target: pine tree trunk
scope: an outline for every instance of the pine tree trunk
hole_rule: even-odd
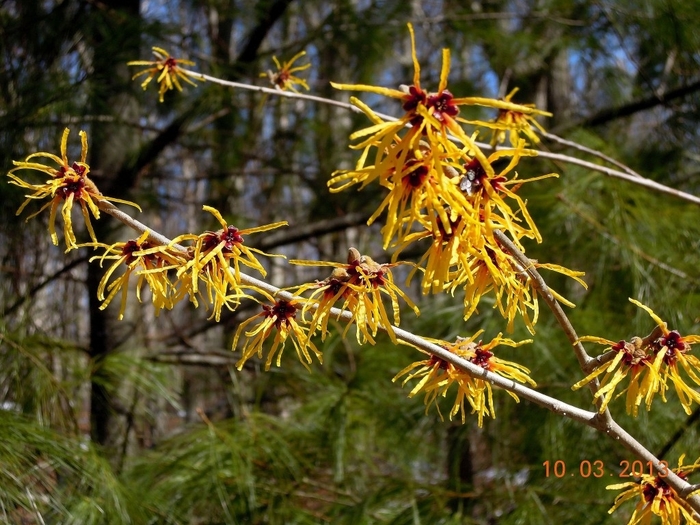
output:
[[[107,0],[101,4],[104,14],[104,24],[96,27],[91,35],[94,57],[94,83],[90,107],[93,115],[114,115],[118,113],[120,118],[129,121],[138,114],[137,102],[128,93],[130,76],[123,61],[114,58],[128,55],[139,57],[139,33],[123,31],[122,25],[138,23],[139,15],[139,0]],[[89,264],[87,283],[89,298],[90,332],[89,353],[92,360],[91,401],[90,415],[92,440],[109,450],[116,450],[119,437],[119,425],[114,424],[117,405],[113,396],[119,384],[119,378],[108,376],[102,365],[105,359],[115,348],[119,339],[123,338],[124,325],[115,326],[117,309],[100,310],[101,302],[97,297],[97,288],[104,272],[98,264]],[[112,197],[120,197],[128,193],[131,184],[116,180],[117,174],[136,144],[137,134],[126,126],[115,123],[97,122],[90,133],[90,156],[89,160],[94,178],[103,193]],[[94,222],[96,237],[102,242],[109,242],[106,237],[113,225],[107,218]]]

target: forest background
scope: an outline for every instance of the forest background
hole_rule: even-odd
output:
[[[136,0],[50,1],[0,1],[0,157],[5,170],[34,151],[56,151],[65,126],[73,130],[68,150],[77,155],[79,128],[89,133],[91,175],[105,195],[137,201],[144,210],[137,218],[169,237],[218,227],[202,210],[203,203],[220,209],[229,222],[243,228],[286,219],[290,227],[256,237],[257,247],[292,258],[344,261],[351,245],[385,263],[378,227],[364,224],[384,197],[379,187],[331,195],[326,184],[332,171],[353,166],[357,153],[348,149],[348,135],[367,124],[367,117],[325,105],[205,84],[168,93],[160,104],[154,89],[142,91],[125,62],[149,58],[154,45],[196,62],[195,70],[229,80],[270,86],[263,73],[304,49],[311,66],[304,75],[314,95],[347,100],[329,81],[397,87],[413,78],[407,21],[414,25],[424,86],[438,86],[441,48],[452,49],[450,90],[458,96],[500,96],[519,86],[515,100],[550,111],[547,130],[610,155],[649,179],[699,195],[700,3],[684,1],[450,1]],[[497,391],[495,420],[443,421],[391,378],[421,355],[380,335],[375,347],[333,335],[320,344],[325,360],[308,371],[290,355],[268,373],[254,359],[239,373],[230,340],[239,323],[256,311],[255,303],[224,314],[219,324],[186,302],[156,318],[151,304],[130,298],[125,318],[118,322],[118,303],[102,311],[95,292],[105,269],[89,261],[92,250],[64,251],[49,242],[45,215],[27,222],[14,214],[24,199],[22,189],[0,184],[0,519],[10,523],[582,523],[624,523],[631,509],[609,517],[621,463],[636,458],[600,433]],[[577,332],[617,340],[651,332],[650,318],[627,301],[629,296],[644,302],[682,333],[700,333],[700,223],[697,205],[574,165],[529,157],[517,167],[521,178],[557,171],[561,177],[524,185],[520,191],[545,240],[526,244],[529,257],[586,272],[587,290],[557,275],[546,275],[549,284],[578,306],[568,312]],[[498,354],[528,366],[541,392],[591,410],[590,392],[570,390],[582,375],[570,346],[549,311],[541,311],[534,343]],[[619,423],[672,466],[681,454],[698,457],[699,409],[688,416],[671,400],[631,419],[621,399],[610,404]],[[402,326],[418,334],[449,340],[484,329],[488,339],[505,330],[505,322],[487,299],[465,324],[461,297],[422,296],[416,282],[408,290],[422,308],[420,318],[405,311]],[[289,287],[326,275],[271,258],[269,282]],[[98,238],[110,243],[134,235],[106,215],[94,223]],[[606,479],[582,478],[579,466],[585,461],[605,463]],[[543,138],[542,149],[569,153],[600,164],[601,160]],[[375,110],[400,117],[400,105],[366,96]],[[547,475],[544,462],[567,464],[567,476]],[[523,324],[517,321],[513,340],[530,337]],[[496,115],[485,109],[464,115],[488,120]],[[406,252],[402,258],[416,261],[421,253]]]

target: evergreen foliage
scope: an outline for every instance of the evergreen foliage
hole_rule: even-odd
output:
[[[341,337],[341,322],[319,347],[325,359],[308,371],[286,354],[282,367],[263,372],[264,361],[252,358],[239,373],[230,344],[239,323],[260,310],[256,306],[223,313],[220,324],[184,302],[156,318],[148,295],[140,305],[132,296],[123,321],[117,321],[118,304],[101,311],[94,292],[102,275],[92,250],[66,256],[49,242],[45,215],[27,222],[14,213],[25,198],[17,187],[0,184],[0,522],[33,524],[210,523],[464,524],[625,523],[634,506],[608,516],[615,494],[605,489],[635,457],[593,430],[495,390],[496,418],[478,429],[475,417],[446,422],[391,378],[421,355],[380,335],[374,347]],[[147,59],[152,44],[197,62],[197,71],[247,83],[267,84],[258,74],[272,68],[272,54],[286,61],[303,49],[312,65],[307,78],[313,94],[345,100],[348,94],[330,89],[329,81],[389,86],[410,83],[412,67],[406,21],[415,26],[425,85],[437,89],[441,47],[452,48],[450,87],[456,96],[502,96],[518,85],[517,102],[532,102],[555,114],[545,128],[618,160],[645,177],[698,196],[700,76],[699,3],[681,0],[468,2],[200,0],[147,1],[18,1],[0,2],[0,159],[6,171],[33,151],[54,151],[65,126],[100,138],[93,154],[94,178],[105,194],[137,201],[145,210],[139,219],[169,236],[219,227],[200,209],[212,205],[240,229],[287,219],[288,237],[261,234],[258,247],[291,257],[343,262],[351,245],[385,263],[378,226],[368,227],[352,215],[368,218],[385,196],[381,188],[329,194],[326,184],[333,170],[353,168],[358,153],[347,149],[349,134],[368,125],[367,117],[328,106],[204,84],[165,94],[164,101],[130,81],[127,60]],[[520,179],[555,171],[561,175],[519,189],[545,241],[525,243],[529,257],[586,272],[587,291],[555,272],[543,272],[549,285],[578,306],[567,313],[578,332],[618,340],[652,331],[650,317],[627,301],[630,296],[648,305],[681,334],[700,333],[700,225],[697,205],[573,165],[536,157],[520,164]],[[527,365],[541,392],[593,411],[590,391],[570,389],[584,375],[550,312],[542,309],[534,344],[500,350],[499,357]],[[698,456],[699,408],[688,417],[671,394],[635,419],[626,415],[623,398],[609,404],[622,426],[675,467],[679,455]],[[423,313],[417,318],[406,308],[404,322],[414,333],[449,340],[485,329],[484,341],[505,330],[505,323],[487,296],[466,323],[461,296],[421,296],[417,278],[408,291]],[[272,284],[287,286],[327,277],[323,270],[266,262]],[[131,235],[104,216],[97,222],[106,243]],[[543,150],[569,153],[601,165],[603,160],[543,139]],[[398,115],[401,105],[368,95],[364,101],[383,113]],[[582,477],[587,462],[605,464],[605,478]],[[544,463],[566,462],[567,476],[546,475]],[[493,110],[464,111],[467,118],[493,119]],[[520,320],[509,337],[519,341],[530,336]],[[438,399],[442,414],[449,414],[453,398]],[[401,257],[419,260],[421,253],[406,251]],[[77,142],[68,145],[72,157],[79,153]],[[394,271],[401,286],[407,271]]]

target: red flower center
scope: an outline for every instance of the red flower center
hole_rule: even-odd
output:
[[[81,175],[78,179],[68,182],[63,186],[58,189],[57,192],[64,200],[67,199],[70,194],[74,194],[76,199],[81,199],[83,190],[85,186],[85,180]]]
[[[621,339],[618,343],[611,347],[611,350],[620,351],[625,350],[626,345],[626,341],[622,340]]]
[[[122,249],[122,256],[125,256],[126,258],[124,262],[128,265],[132,263],[135,259],[132,254],[137,251],[141,250],[141,246],[134,240],[128,240],[124,245]]]
[[[232,226],[228,226],[227,229],[223,230],[220,235],[220,241],[224,241],[226,243],[224,249],[224,250],[228,251],[232,251],[233,247],[243,243],[243,238],[240,234],[238,228]]]
[[[478,346],[475,352],[475,356],[469,360],[476,365],[488,370],[490,367],[489,359],[495,354]]]
[[[277,300],[273,306],[265,305],[262,306],[266,317],[276,317],[275,326],[279,329],[281,328],[283,323],[289,326],[289,321],[295,318],[296,314],[298,308],[292,302],[284,300]]]
[[[453,101],[454,97],[448,90],[445,90],[440,93],[428,96],[426,106],[429,110],[433,109],[432,115],[439,121],[444,123],[447,119],[447,117],[454,117],[459,113],[459,109],[457,105],[455,105]]]
[[[492,249],[488,247],[484,247],[491,261],[496,268],[499,268],[498,260],[496,256],[496,252]]]
[[[496,121],[512,120],[514,123],[519,124],[525,120],[524,117],[525,117],[524,113],[512,110],[499,109],[499,113]]]
[[[686,345],[678,331],[674,330],[664,337],[663,336],[660,340],[661,347],[665,346],[669,350],[677,350],[682,352],[686,350]]]
[[[421,89],[413,85],[409,87],[409,93],[404,96],[404,103],[402,107],[405,111],[410,113],[415,111],[419,104],[425,105],[427,100],[427,96],[425,92]]]
[[[652,345],[656,353],[663,348],[667,348],[664,357],[664,362],[666,365],[673,366],[677,360],[677,352],[684,352],[688,349],[688,345],[684,342],[682,337],[678,331],[674,330],[666,335],[655,340]]]
[[[423,185],[429,174],[429,168],[423,164],[415,168],[412,167],[419,161],[413,159],[405,164],[404,170],[412,169],[412,171],[403,176],[402,181],[404,184],[412,189],[418,189]]]
[[[275,84],[281,88],[285,88],[290,78],[290,73],[285,70],[280,70],[273,78]]]
[[[223,253],[232,253],[234,246],[243,244],[243,238],[237,228],[229,225],[226,229],[219,230],[218,232],[206,232],[202,244],[202,251],[206,253],[216,247],[222,242],[224,243],[222,250]]]
[[[336,296],[347,283],[336,278],[330,278],[326,284],[327,288],[324,292],[324,298],[329,300]]]
[[[452,238],[457,228],[461,222],[461,217],[457,216],[454,220],[450,219],[451,234],[446,233],[445,228],[441,220],[437,221],[437,225],[439,234],[439,238],[444,242],[449,242]]]
[[[427,367],[434,368],[437,364],[439,368],[444,370],[448,368],[449,363],[448,362],[434,355],[431,355],[428,361]]]
[[[649,502],[653,501],[657,495],[661,492],[661,499],[660,501],[662,509],[666,503],[674,498],[674,493],[668,484],[661,478],[658,475],[653,482],[644,484],[643,495],[646,501]],[[680,472],[677,474],[683,479],[687,479],[687,474]]]
[[[386,282],[384,269],[378,264],[371,268],[362,258],[357,260],[351,261],[348,265],[347,271],[351,278],[349,282],[353,284],[358,284],[362,282],[370,282],[374,288],[384,285]]]
[[[129,240],[124,245],[121,252],[121,255],[126,257],[124,262],[127,266],[139,257],[133,257],[133,253],[151,248],[154,246],[150,241],[144,241],[140,246],[136,240]],[[157,254],[147,254],[140,256],[145,262],[152,263],[159,260],[162,261]]]
[[[372,285],[375,289],[386,284],[385,273],[383,269],[380,269],[375,272],[369,274],[369,279]]]

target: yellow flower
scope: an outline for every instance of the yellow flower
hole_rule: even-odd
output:
[[[432,354],[428,359],[411,364],[396,375],[393,381],[405,375],[402,386],[412,379],[421,378],[409,394],[410,398],[421,391],[425,393],[426,414],[431,405],[435,403],[441,420],[443,418],[436,401],[439,396],[445,397],[452,384],[457,385],[457,394],[449,415],[450,420],[459,413],[463,424],[466,420],[465,401],[472,407],[471,413],[477,413],[479,427],[483,427],[483,417],[487,415],[496,418],[491,383],[482,379],[473,377],[466,372]],[[491,350],[497,346],[504,345],[516,347],[533,341],[529,340],[517,342],[504,338],[499,334],[490,343],[474,342],[484,331],[480,330],[470,338],[460,338],[454,343],[428,339],[449,351],[489,371],[509,379],[536,386],[535,382],[529,377],[529,370],[522,365],[496,358]],[[519,399],[514,393],[508,392],[518,403]]]
[[[529,121],[537,115],[550,115],[529,105],[514,104],[509,100],[516,92],[511,92],[505,100],[471,97],[455,98],[447,88],[450,65],[450,49],[442,49],[442,64],[437,92],[427,92],[420,86],[420,66],[416,54],[415,37],[412,25],[408,24],[414,70],[413,85],[394,89],[374,86],[330,83],[337,89],[363,91],[382,95],[400,100],[405,113],[398,121],[385,122],[369,108],[355,99],[350,101],[367,114],[374,125],[350,135],[351,140],[365,139],[351,147],[364,150],[363,157],[369,147],[376,147],[377,151],[374,166],[379,167],[384,157],[389,157],[396,171],[403,166],[411,150],[415,149],[417,140],[426,140],[432,148],[441,145],[446,146],[450,141],[448,134],[452,135],[471,151],[475,159],[480,162],[489,178],[496,176],[484,155],[474,142],[474,137],[468,135],[458,123],[471,123],[458,117],[459,105],[480,105],[499,109],[502,113],[501,120],[511,122],[509,129],[515,129],[514,144],[518,143],[517,131],[529,129]],[[411,126],[401,138],[399,134],[407,125]],[[477,122],[477,124],[494,127],[494,123]]]
[[[518,312],[522,316],[526,326],[530,332],[534,334],[534,326],[537,321],[539,312],[537,299],[531,291],[531,285],[519,264],[515,261],[511,255],[501,249],[499,245],[485,246],[470,258],[470,267],[464,271],[460,279],[453,282],[452,287],[465,283],[464,316],[465,321],[475,313],[482,296],[493,290],[495,295],[495,302],[494,306],[508,322],[507,329],[510,333],[513,329],[513,324]],[[533,312],[530,318],[529,310]]]
[[[52,199],[27,218],[27,221],[50,207],[49,230],[53,244],[58,245],[55,223],[56,214],[59,204],[63,201],[62,214],[64,225],[64,236],[67,250],[77,248],[76,238],[73,231],[71,215],[74,202],[79,202],[88,232],[93,242],[97,241],[90,219],[90,213],[98,220],[100,213],[96,201],[112,201],[131,205],[140,210],[139,206],[133,202],[103,196],[88,176],[91,167],[86,163],[88,150],[87,135],[83,130],[79,132],[82,146],[80,160],[69,164],[67,153],[67,142],[70,131],[67,127],[62,134],[60,146],[60,157],[49,152],[39,152],[31,154],[23,161],[12,161],[15,166],[8,174],[11,179],[10,183],[33,191],[16,212],[18,216],[30,202],[47,198]],[[33,170],[43,172],[52,177],[43,184],[33,184],[25,181],[14,174],[20,170]],[[32,161],[36,158],[45,158],[57,164],[58,168]]]
[[[536,155],[536,151],[524,149],[524,141],[520,141],[514,149],[503,149],[493,152],[487,159],[486,165],[476,156],[464,165],[464,174],[460,180],[459,187],[471,201],[473,208],[479,212],[479,218],[487,227],[492,220],[492,210],[497,210],[505,226],[517,244],[520,237],[525,236],[541,242],[542,238],[534,222],[527,209],[526,202],[515,192],[524,183],[559,176],[553,173],[522,180],[517,179],[517,172],[509,181],[507,174],[516,167],[521,157]],[[527,225],[527,229],[519,225],[521,220],[503,198],[511,198],[517,203],[519,210]],[[496,175],[491,165],[503,157],[510,158],[509,164]],[[509,188],[514,185],[514,189]]]
[[[297,289],[297,294],[317,287],[304,308],[304,315],[308,312],[311,303],[318,304],[310,323],[312,336],[319,325],[322,331],[322,337],[325,337],[330,309],[339,298],[345,299],[341,308],[352,313],[352,322],[346,325],[343,338],[353,322],[356,326],[357,341],[361,344],[367,341],[375,345],[375,337],[380,326],[385,328],[392,342],[397,343],[396,337],[392,329],[390,320],[382,300],[382,294],[387,295],[391,302],[394,326],[398,326],[400,322],[398,297],[402,298],[413,310],[419,316],[419,309],[410,299],[394,282],[390,269],[400,263],[378,264],[367,255],[361,255],[357,249],[350,247],[347,264],[331,262],[315,261],[291,260],[292,264],[311,266],[330,266],[335,268],[332,275],[326,280],[303,285]]]
[[[700,386],[700,361],[697,357],[690,355],[691,343],[700,342],[700,335],[681,336],[676,330],[670,331],[667,326],[650,308],[635,300],[630,298],[631,302],[646,311],[658,325],[651,334],[643,338],[635,336],[630,342],[622,341],[615,343],[609,340],[592,336],[581,337],[579,341],[589,341],[607,345],[609,350],[618,353],[611,362],[600,365],[587,376],[571,388],[575,390],[604,374],[600,387],[594,397],[594,401],[602,398],[600,412],[604,411],[613,396],[618,385],[629,375],[629,384],[616,397],[626,392],[626,411],[636,416],[640,405],[643,399],[649,411],[655,395],[659,393],[665,403],[665,393],[669,386],[669,380],[673,384],[685,412],[690,415],[693,402],[700,403],[700,393],[685,382],[680,370],[682,368],[696,385]]]
[[[449,414],[450,420],[458,411],[464,418],[465,412],[464,406],[465,400],[473,406],[473,380],[471,376],[447,362],[431,354],[428,359],[416,362],[401,370],[391,381],[395,381],[401,377],[407,375],[402,382],[402,386],[412,379],[420,378],[420,380],[410,392],[408,397],[413,397],[421,391],[425,392],[424,404],[426,405],[426,415],[432,404],[435,404],[440,419],[445,420],[436,401],[439,396],[446,397],[447,392],[452,385],[457,385],[456,397]],[[439,341],[432,341],[439,345]]]
[[[610,515],[628,500],[638,499],[635,509],[629,520],[628,525],[651,524],[653,516],[660,517],[662,525],[677,525],[681,523],[681,517],[685,518],[685,523],[689,525],[700,525],[700,521],[691,506],[674,491],[665,481],[666,475],[661,474],[654,476],[647,473],[641,473],[640,480],[607,486],[608,491],[626,489],[616,497],[613,507],[608,511]],[[679,459],[677,468],[671,470],[681,478],[687,481],[689,474],[700,468],[700,457],[691,465],[683,465],[684,454]]]
[[[446,233],[439,223],[436,232],[430,231],[431,225],[424,217],[420,221],[425,230],[408,234],[394,253],[392,260],[396,259],[408,245],[421,239],[432,238],[432,243],[408,276],[409,283],[419,269],[424,273],[421,288],[423,294],[446,292],[453,294],[462,285],[465,291],[465,321],[476,311],[482,296],[494,290],[496,300],[494,305],[508,322],[508,331],[512,331],[514,321],[518,314],[522,315],[527,328],[533,334],[538,315],[537,291],[531,278],[513,256],[502,249],[499,243],[490,239],[484,233],[474,236],[479,231],[461,215],[451,214],[451,233]],[[551,270],[571,277],[586,288],[586,284],[581,278],[584,274],[553,264],[543,264],[533,260],[532,264],[535,268]],[[571,307],[576,306],[555,291],[550,289],[553,296],[561,303]]]
[[[428,217],[423,216],[419,221],[424,226],[424,231],[414,232],[405,236],[402,244],[398,246],[392,257],[392,261],[396,260],[403,250],[412,243],[425,238],[432,238],[432,243],[428,249],[408,275],[407,284],[409,284],[416,272],[421,269],[423,274],[421,288],[423,294],[431,293],[436,294],[446,290],[453,292],[456,285],[462,282],[462,277],[465,271],[469,271],[472,249],[468,233],[470,229],[466,216],[450,213],[450,232],[446,231],[441,222],[437,222],[437,228],[433,229],[432,223]]]
[[[486,164],[486,158],[476,145],[473,139],[464,132],[455,119],[459,111],[457,100],[447,88],[447,82],[450,66],[450,49],[442,49],[442,68],[437,92],[427,92],[420,86],[420,66],[416,54],[415,37],[412,25],[409,22],[408,27],[410,33],[412,57],[414,68],[413,85],[395,89],[366,85],[338,84],[331,82],[332,86],[338,89],[363,91],[387,96],[401,101],[405,114],[396,121],[385,122],[373,111],[365,105],[353,98],[351,102],[359,107],[374,122],[372,126],[352,134],[350,140],[365,139],[351,147],[364,150],[364,158],[369,147],[376,147],[377,151],[374,166],[379,167],[385,157],[395,171],[399,171],[409,157],[411,151],[417,147],[418,140],[423,139],[432,147],[442,146],[446,148],[450,147],[449,132],[455,136]],[[410,128],[401,138],[398,134],[410,123]]]
[[[492,99],[483,99],[487,102],[483,104],[491,107],[498,107],[499,113],[494,122],[488,122],[479,120],[473,121],[464,121],[471,124],[488,127],[493,130],[491,145],[503,144],[508,133],[510,144],[516,148],[520,141],[520,132],[524,133],[535,145],[541,141],[534,131],[533,126],[542,133],[546,131],[536,119],[539,116],[552,117],[551,113],[542,110],[538,110],[534,104],[512,104],[512,98],[520,88],[515,87],[503,100],[503,104],[499,106],[494,106]],[[480,99],[474,97],[469,100],[478,105]]]
[[[283,91],[289,90],[298,93],[298,90],[294,87],[297,85],[307,90],[310,89],[307,83],[304,79],[297,77],[293,73],[308,69],[311,65],[311,63],[300,66],[292,67],[295,61],[307,54],[305,51],[301,51],[290,60],[281,65],[276,56],[272,57],[278,71],[274,72],[270,70],[266,73],[260,73],[261,77],[268,77],[272,85]]]
[[[485,242],[481,250],[471,252],[469,269],[458,268],[462,273],[452,281],[450,291],[463,283],[465,290],[465,304],[464,319],[468,319],[476,310],[482,296],[493,290],[496,298],[494,306],[508,322],[507,331],[513,331],[515,317],[520,314],[530,334],[535,334],[534,326],[538,320],[539,308],[536,289],[532,280],[526,271],[514,257],[502,249],[497,242],[491,245]],[[532,260],[532,265],[536,268],[543,268],[557,272],[572,278],[586,288],[586,283],[580,278],[585,274],[552,264],[542,264]],[[574,307],[575,305],[550,288],[553,297],[566,306]]]
[[[448,163],[447,156],[422,143],[420,148],[416,149],[400,171],[392,174],[386,184],[389,189],[389,193],[366,224],[371,225],[387,209],[386,225],[382,229],[385,250],[394,241],[394,245],[400,245],[413,230],[415,224],[426,218],[430,221],[430,229],[434,232],[439,230],[450,234],[452,221],[450,210],[463,210],[462,215],[466,221],[474,220],[470,204],[458,187],[458,172]]]
[[[173,239],[172,245],[187,240],[195,243],[190,250],[190,260],[178,269],[177,278],[184,286],[194,304],[198,305],[196,297],[199,291],[199,279],[203,280],[206,286],[208,302],[214,306],[212,316],[218,323],[223,305],[232,310],[240,303],[240,299],[249,296],[243,292],[240,277],[240,264],[266,275],[265,270],[254,254],[275,256],[244,244],[244,236],[254,233],[270,230],[289,224],[285,221],[241,230],[227,224],[217,209],[204,205],[203,210],[212,213],[223,228],[215,232],[207,231],[199,235],[185,234]]]
[[[272,305],[262,305],[263,311],[246,320],[240,324],[234,337],[232,349],[236,349],[239,338],[249,324],[257,320],[262,320],[251,330],[245,332],[246,342],[242,351],[242,356],[236,365],[240,371],[247,360],[257,354],[261,360],[263,356],[263,345],[274,330],[275,336],[271,347],[267,354],[264,368],[268,371],[276,355],[276,366],[280,367],[282,355],[287,339],[291,339],[300,361],[307,369],[312,362],[312,358],[307,349],[311,349],[319,361],[322,362],[322,355],[313,343],[309,341],[308,329],[300,325],[296,320],[296,313],[300,308],[298,302],[294,300],[290,301],[279,299]]]
[[[533,386],[537,385],[529,376],[529,369],[517,363],[499,359],[490,351],[497,346],[502,345],[514,347],[533,342],[530,340],[525,340],[518,342],[503,337],[500,332],[489,344],[473,343],[482,332],[478,332],[469,339],[458,339],[454,346],[454,352],[464,354],[473,363],[500,376]],[[489,415],[495,419],[495,409],[493,405],[492,388],[490,383],[480,378],[474,378],[472,413],[476,412],[478,416],[478,425],[483,427],[483,415]],[[518,403],[520,398],[508,390],[509,395]],[[464,414],[462,414],[462,422],[465,423]]]
[[[149,232],[145,231],[138,239],[107,245],[100,243],[90,243],[82,246],[105,247],[105,252],[102,256],[94,257],[90,261],[99,260],[101,265],[107,259],[116,260],[105,273],[98,286],[98,298],[103,301],[99,309],[104,310],[111,302],[121,289],[122,294],[119,315],[119,320],[123,319],[127,297],[128,282],[131,274],[135,272],[138,277],[136,288],[137,299],[141,302],[141,290],[145,280],[152,293],[152,299],[157,316],[163,308],[172,309],[176,301],[173,294],[174,288],[167,275],[168,270],[176,268],[183,263],[182,255],[170,250],[167,246],[155,245],[148,241]],[[107,286],[112,273],[122,264],[126,265],[125,273]],[[108,294],[105,298],[105,290]]]
[[[342,308],[347,310],[348,298],[358,293],[358,287],[350,284],[351,276],[343,266],[339,265],[333,269],[331,276],[321,281],[317,281],[299,286],[295,291],[295,295],[300,295],[309,290],[314,290],[303,306],[302,314],[305,318],[308,311],[313,309],[313,316],[309,324],[309,338],[315,334],[316,330],[320,328],[322,341],[324,341],[328,333],[328,322],[330,318],[330,310],[339,299],[343,298],[346,302]],[[326,265],[319,262],[313,261],[290,260],[290,264],[305,265]],[[371,336],[368,332],[365,337],[371,340]]]
[[[196,84],[190,79],[203,80],[200,74],[180,67],[180,65],[194,65],[193,61],[171,57],[167,51],[159,47],[153,47],[152,52],[156,59],[152,61],[146,61],[140,60],[127,62],[127,66],[149,66],[148,69],[136,73],[132,78],[132,80],[140,76],[147,75],[146,79],[142,82],[141,87],[145,90],[151,81],[157,77],[157,81],[159,85],[159,101],[163,103],[165,92],[176,88],[182,92],[182,87],[180,79],[196,87]]]
[[[404,86],[400,89],[393,89],[367,85],[342,84],[330,82],[334,88],[344,90],[356,90],[379,94],[400,100],[406,113],[398,121],[385,122],[381,119],[369,108],[363,104],[358,104],[358,107],[367,113],[374,125],[364,130],[351,134],[351,140],[369,136],[370,138],[355,146],[358,150],[370,144],[377,144],[378,154],[389,154],[385,152],[398,132],[410,123],[412,126],[409,132],[408,141],[400,141],[404,153],[403,158],[398,155],[398,166],[404,165],[406,159],[405,154],[412,148],[414,140],[419,137],[424,119],[417,111],[418,106],[427,104],[428,94],[420,87],[420,66],[416,55],[414,31],[412,26],[409,22],[408,27],[411,39],[411,49],[414,68],[413,86]],[[449,58],[449,51],[445,49],[443,53],[443,67],[445,53]],[[446,83],[446,78],[441,77],[441,86]]]
[[[665,392],[668,387],[669,380],[672,382],[684,410],[689,416],[692,412],[691,407],[693,402],[700,404],[700,394],[697,390],[686,383],[682,376],[678,364],[685,371],[695,385],[700,386],[700,359],[690,354],[691,344],[700,342],[700,335],[691,335],[681,336],[677,330],[669,330],[666,323],[648,307],[637,301],[630,299],[633,303],[646,311],[656,323],[661,334],[658,338],[653,339],[649,342],[650,352],[655,353],[662,356],[660,391],[663,400],[665,401]]]
[[[406,122],[392,126],[396,129],[386,132],[385,140],[378,142],[372,139],[363,142],[350,148],[363,150],[357,162],[354,170],[339,170],[333,173],[327,184],[332,193],[343,191],[353,184],[360,184],[360,190],[378,178],[381,185],[388,186],[391,175],[403,165],[398,161],[404,151],[404,164],[408,156],[412,154],[413,147],[403,149],[403,140],[396,134],[405,127]],[[352,134],[351,139],[365,136],[366,132],[371,134],[375,128],[381,128],[392,123],[386,123],[366,105],[354,97],[350,97],[350,102],[358,107],[368,116],[375,126]],[[369,160],[369,153],[376,147],[376,153],[372,164],[367,164]]]
[[[642,339],[634,336],[629,343],[623,340],[616,343],[602,338],[585,336],[578,341],[588,341],[608,345],[608,350],[618,353],[613,360],[598,367],[586,377],[572,386],[573,390],[579,389],[600,375],[605,374],[594,397],[594,402],[603,399],[598,411],[603,412],[612,398],[618,385],[629,375],[629,384],[616,397],[626,392],[626,411],[636,416],[642,400],[646,402],[648,411],[659,388],[660,380],[659,372],[661,355],[648,354]]]

